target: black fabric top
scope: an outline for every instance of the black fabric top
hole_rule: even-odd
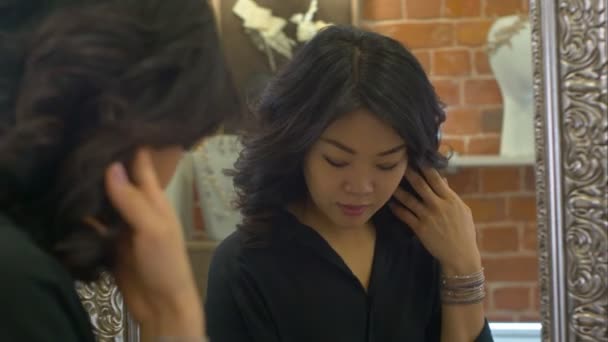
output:
[[[0,215],[0,340],[10,342],[42,342],[46,341],[79,342],[95,341],[89,318],[80,301],[76,292],[73,279],[56,260],[36,246],[28,236],[5,217]]]
[[[276,342],[393,342],[440,341],[441,319],[441,306],[439,294],[439,265],[414,235],[401,225],[376,225],[376,243],[371,276],[367,292],[340,257],[316,231],[302,224],[289,212],[281,212],[269,234],[268,243],[262,247],[252,247],[244,243],[244,234],[236,231],[218,246],[210,267],[205,307],[208,333],[212,342]],[[487,321],[476,342],[493,342]]]

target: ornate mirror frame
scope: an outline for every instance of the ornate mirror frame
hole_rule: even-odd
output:
[[[608,334],[608,198],[608,41],[608,0],[531,0],[532,42],[535,69],[534,82],[536,109],[535,127],[536,137],[536,172],[541,299],[541,312],[543,327],[543,341],[605,341]]]
[[[97,282],[90,284],[76,283],[77,290],[85,309],[89,313],[96,337],[98,342],[140,342],[140,337],[138,324],[130,317],[123,303],[122,297],[111,276],[105,272]]]
[[[534,70],[536,159],[537,213],[539,245],[542,331],[543,341],[607,341],[608,330],[608,133],[608,0],[530,0]]]
[[[540,295],[544,342],[606,341],[608,322],[608,80],[608,0],[530,0],[534,75],[537,208],[541,297]],[[120,295],[109,276],[104,275],[98,283],[88,285],[78,284],[78,291],[91,318],[99,341],[139,341],[138,327],[127,314]]]

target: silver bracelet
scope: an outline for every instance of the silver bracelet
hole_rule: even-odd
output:
[[[484,269],[483,268],[479,271],[468,275],[460,275],[447,277],[443,275],[441,278],[441,286],[440,290],[442,303],[447,304],[463,305],[476,304],[482,302],[486,297]]]
[[[483,277],[484,273],[484,269],[483,266],[480,270],[472,274],[465,275],[461,275],[449,276],[442,275],[442,279],[447,280],[468,280]]]
[[[442,293],[441,300],[443,304],[452,305],[468,305],[481,303],[485,299],[486,293],[484,288],[479,290],[462,296],[458,296],[450,295],[446,293]]]

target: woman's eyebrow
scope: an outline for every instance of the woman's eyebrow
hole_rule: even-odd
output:
[[[342,143],[336,140],[329,138],[321,138],[322,141],[326,143],[330,144],[348,153],[353,154],[357,154],[357,153],[353,148],[349,147]],[[386,156],[400,151],[406,147],[406,143],[399,145],[377,154],[379,156]]]

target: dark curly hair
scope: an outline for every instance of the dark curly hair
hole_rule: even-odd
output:
[[[447,164],[447,158],[438,152],[439,144],[439,127],[446,118],[442,106],[422,67],[413,55],[397,41],[381,35],[356,28],[343,26],[333,26],[323,30],[297,52],[292,60],[280,72],[262,94],[252,120],[242,139],[244,147],[232,173],[238,193],[237,204],[243,214],[243,222],[238,228],[248,236],[254,238],[269,230],[271,219],[287,204],[300,200],[308,194],[302,171],[305,155],[330,124],[342,115],[361,108],[367,109],[392,126],[406,140],[409,164],[414,167],[431,166],[442,170]]]
[[[40,1],[15,0],[0,11],[0,212],[10,217],[28,232],[41,247],[56,256],[77,279],[94,280],[101,270],[112,267],[116,239],[127,227],[105,197],[103,180],[104,171],[111,162],[121,161],[128,166],[138,146],[163,147],[179,145],[187,148],[214,131],[228,116],[235,112],[234,93],[221,51],[212,10],[205,0],[118,0]],[[97,218],[110,228],[109,234],[102,236],[82,221],[89,216]]]

